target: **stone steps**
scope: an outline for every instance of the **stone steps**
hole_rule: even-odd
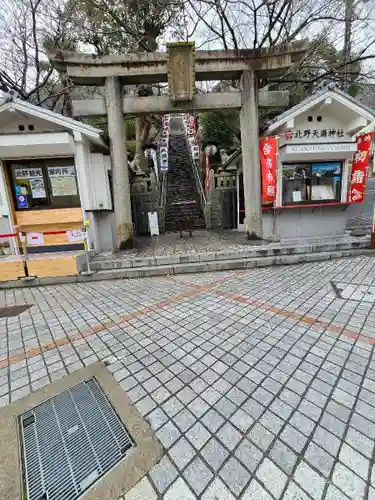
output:
[[[194,229],[201,229],[205,228],[205,223],[198,195],[190,158],[184,134],[175,134],[171,133],[169,144],[169,169],[167,177],[167,200],[165,214],[165,227],[166,231],[177,231],[180,221],[185,219],[189,219],[193,221]]]
[[[297,249],[294,253],[255,257],[249,258],[225,258],[213,260],[189,261],[190,255],[180,256],[180,260],[187,259],[185,262],[161,264],[160,259],[156,265],[101,270],[90,275],[79,275],[50,278],[37,278],[31,281],[25,282],[21,280],[4,282],[0,283],[0,289],[7,289],[70,283],[80,282],[135,278],[155,276],[230,270],[243,270],[255,268],[279,265],[292,265],[367,255],[375,257],[375,251],[369,248],[370,244],[368,239],[367,247],[362,244],[346,249],[305,253],[299,253]]]
[[[295,257],[308,256],[322,254],[328,255],[331,252],[354,252],[354,254],[370,248],[370,238],[362,238],[357,241],[324,242],[317,244],[283,245],[267,245],[247,248],[242,250],[230,250],[208,253],[191,253],[167,255],[152,257],[135,257],[113,258],[109,256],[105,259],[100,257],[94,258],[91,264],[92,269],[96,271],[103,271],[119,269],[127,269],[156,268],[162,266],[167,266],[173,268],[177,266],[193,265],[206,265],[213,266],[218,271],[222,262],[230,263],[242,265],[243,262],[259,261],[264,258],[266,263],[268,259],[277,259],[283,257]]]

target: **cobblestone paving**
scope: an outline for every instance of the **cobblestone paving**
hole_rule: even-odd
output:
[[[153,428],[166,450],[164,457],[135,488],[125,496],[125,500],[231,500],[235,499],[252,500],[375,500],[374,442],[375,436],[375,313],[373,300],[363,300],[362,287],[370,291],[375,284],[375,258],[362,258],[245,271],[54,286],[0,291],[0,305],[33,304],[31,308],[17,317],[0,320],[0,405],[5,405],[85,365],[106,359],[115,378]]]

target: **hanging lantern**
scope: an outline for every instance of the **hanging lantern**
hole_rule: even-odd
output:
[[[205,149],[206,156],[214,156],[217,152],[217,146],[215,145],[207,145]]]

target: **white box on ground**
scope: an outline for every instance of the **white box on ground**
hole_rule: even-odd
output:
[[[149,227],[151,235],[159,235],[158,215],[157,212],[148,212],[148,215]]]

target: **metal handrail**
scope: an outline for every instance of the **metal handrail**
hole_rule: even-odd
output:
[[[159,206],[161,207],[165,207],[166,202],[167,188],[167,175],[164,173],[160,174],[162,175],[161,187],[160,194]]]
[[[207,200],[205,194],[204,188],[203,188],[201,180],[199,171],[198,171],[196,163],[192,156],[189,143],[188,142],[186,132],[185,135],[185,140],[190,159],[192,165],[193,171],[194,176],[198,185],[198,189],[201,200],[202,205],[206,205],[207,204]]]

